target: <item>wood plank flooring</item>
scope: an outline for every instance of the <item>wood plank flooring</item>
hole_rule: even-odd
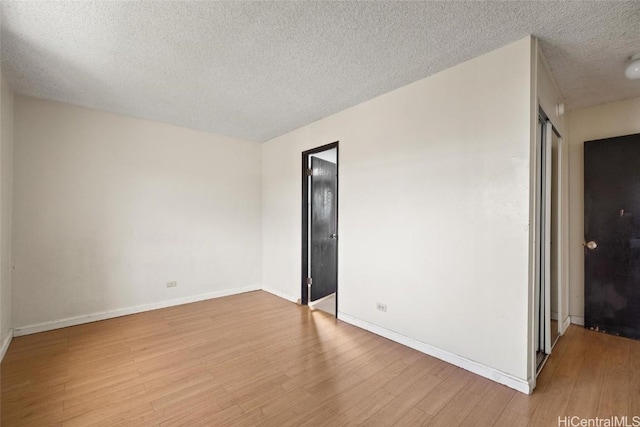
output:
[[[560,340],[541,375],[534,395],[527,396],[456,367],[337,320],[323,312],[301,307],[259,291],[15,338],[1,366],[1,426],[87,426],[91,425],[232,426],[340,426],[344,425],[397,426],[558,426],[558,416],[604,417],[640,415],[640,342],[584,330],[573,325]]]

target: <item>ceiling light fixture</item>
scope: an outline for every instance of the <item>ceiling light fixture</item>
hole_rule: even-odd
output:
[[[625,75],[628,79],[632,80],[636,79],[640,79],[640,52],[630,57],[631,61],[625,70]]]

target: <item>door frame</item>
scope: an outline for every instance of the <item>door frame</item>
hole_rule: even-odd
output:
[[[568,218],[566,209],[563,204],[566,195],[565,190],[567,169],[565,163],[565,140],[552,121],[539,105],[536,116],[536,122],[540,120],[543,124],[541,129],[542,135],[538,135],[538,128],[536,124],[532,164],[533,186],[534,196],[531,200],[534,207],[532,213],[532,248],[534,253],[533,260],[533,286],[531,308],[534,316],[538,316],[537,292],[541,279],[541,268],[542,262],[541,255],[545,255],[549,262],[551,253],[541,254],[542,243],[551,236],[547,234],[547,239],[543,238],[545,221],[540,219],[546,214],[542,210],[545,204],[541,201],[543,180],[541,175],[542,171],[552,167],[552,161],[550,157],[543,158],[540,144],[543,139],[548,139],[547,144],[552,144],[550,136],[555,133],[558,143],[557,154],[557,174],[556,178],[557,193],[552,202],[550,190],[546,195],[546,203],[553,202],[557,211],[556,233],[553,237],[557,242],[557,254],[553,261],[556,263],[556,278],[558,286],[558,338],[566,332],[564,317],[568,315],[564,307],[567,302],[568,281],[565,274],[567,270],[565,254],[568,249]],[[538,367],[536,361],[536,344],[539,337],[534,318],[530,328],[532,334],[531,341],[534,345],[531,349],[531,371],[534,375],[528,379],[533,390],[536,383],[536,378],[545,364],[546,360]],[[544,345],[550,352],[556,341]],[[543,159],[547,165],[542,165]],[[552,220],[549,215],[548,221]]]
[[[336,274],[338,277],[338,256],[340,236],[339,229],[339,140],[331,143],[327,144],[302,152],[301,172],[302,188],[302,197],[301,201],[302,211],[301,259],[301,305],[308,305],[309,301],[309,295],[307,281],[307,273],[310,260],[308,255],[310,242],[308,237],[309,235],[309,207],[308,203],[310,190],[309,177],[307,173],[310,155],[336,148],[336,152],[336,220],[336,233],[338,236],[336,250]],[[335,316],[338,317],[338,282],[336,278],[336,299]]]

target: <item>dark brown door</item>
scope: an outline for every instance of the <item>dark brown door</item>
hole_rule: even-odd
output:
[[[585,248],[585,326],[607,333],[640,339],[640,134],[585,142],[584,151],[585,220],[584,226]]]
[[[311,179],[311,270],[310,275],[312,280],[310,301],[314,301],[336,292],[337,282],[337,200],[337,164],[314,157],[311,157],[312,174]]]

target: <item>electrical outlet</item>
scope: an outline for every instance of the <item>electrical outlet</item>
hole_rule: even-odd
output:
[[[177,287],[177,281],[171,281],[166,283],[166,287],[169,288]]]
[[[376,305],[377,310],[384,312],[388,311],[387,310],[387,306],[386,304],[378,303]]]

